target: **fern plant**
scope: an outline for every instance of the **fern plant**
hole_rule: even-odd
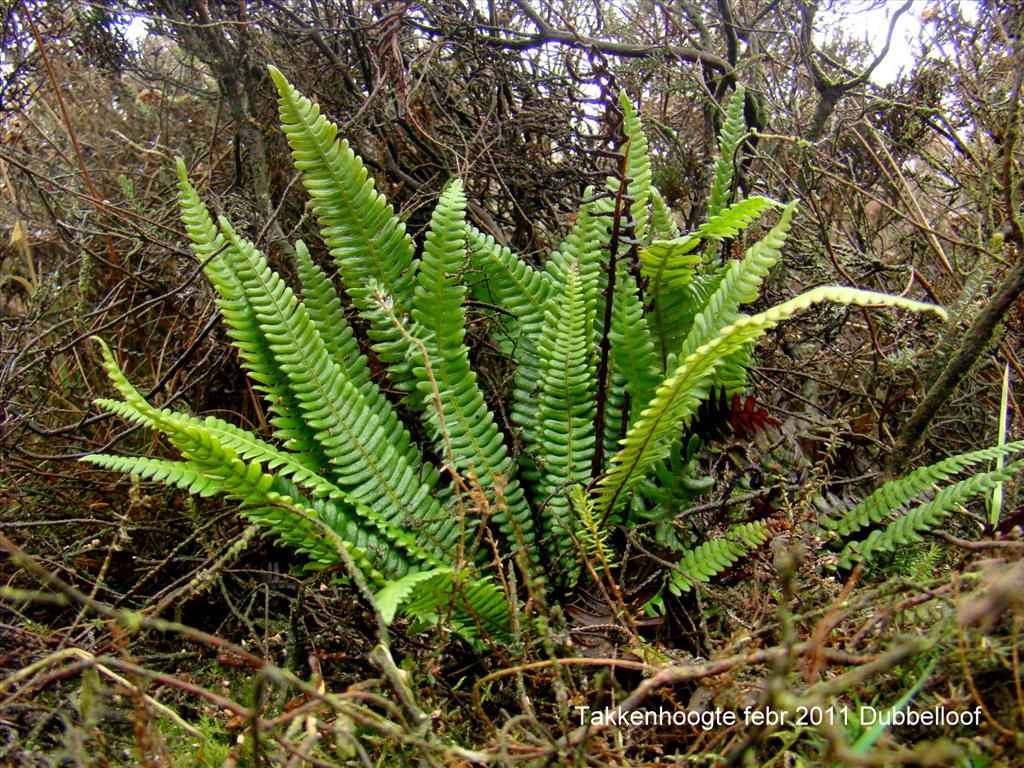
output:
[[[254,387],[266,398],[271,432],[265,439],[216,418],[203,419],[151,405],[133,387],[101,341],[106,368],[122,400],[99,400],[99,407],[164,434],[178,459],[90,455],[92,463],[205,495],[218,494],[237,500],[241,514],[307,556],[315,568],[346,562],[377,590],[378,604],[389,621],[400,609],[422,620],[442,620],[466,637],[506,639],[511,633],[507,571],[514,560],[567,593],[579,579],[618,568],[609,528],[673,514],[672,462],[693,463],[686,427],[711,391],[740,389],[751,345],[770,328],[820,301],[941,313],[938,308],[907,299],[843,287],[819,287],[754,315],[744,313],[783,251],[796,208],[756,196],[732,203],[732,167],[742,133],[742,91],[730,101],[706,223],[682,235],[652,183],[640,116],[625,96],[620,168],[599,194],[589,190],[570,232],[539,270],[468,223],[463,185],[455,178],[442,191],[419,250],[353,150],[315,105],[270,68],[278,92],[281,123],[337,274],[324,274],[301,241],[295,244],[299,285],[292,288],[227,220],[211,216],[178,160],[180,208],[188,237],[214,291],[229,334]],[[497,308],[491,319],[516,371],[507,424],[492,410],[470,365],[466,337],[466,300],[470,294]],[[769,536],[765,525],[752,522],[683,553],[671,587],[679,592],[710,578]],[[778,220],[740,259],[721,261],[715,245],[738,236],[773,210]],[[367,329],[365,343],[386,367],[386,381],[376,381],[344,309],[349,303]],[[421,419],[432,443],[419,447],[404,419]]]

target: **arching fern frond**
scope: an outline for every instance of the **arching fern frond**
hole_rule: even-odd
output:
[[[455,521],[446,518],[428,486],[421,482],[419,468],[410,465],[406,457],[393,448],[401,439],[388,433],[360,392],[329,355],[304,306],[251,243],[237,236],[226,220],[220,220],[221,229],[229,245],[222,254],[242,288],[269,343],[278,368],[285,373],[308,428],[315,431],[315,437],[329,464],[323,468],[334,482],[374,513],[368,521],[416,559],[435,563],[457,549],[458,527]],[[417,536],[410,535],[409,526],[417,526]]]
[[[855,305],[897,307],[914,311],[933,311],[945,317],[944,311],[932,305],[889,295],[843,287],[819,287],[752,317],[741,316],[732,324],[723,328],[711,339],[683,358],[674,371],[661,383],[650,403],[630,429],[619,452],[613,457],[610,468],[597,486],[597,504],[605,515],[613,513],[625,500],[627,492],[644,477],[653,464],[663,458],[689,422],[700,403],[706,398],[716,372],[725,358],[744,345],[755,340],[770,328],[815,304],[827,301]]]
[[[199,496],[224,495],[245,502],[239,512],[249,521],[258,524],[282,543],[309,557],[316,568],[328,567],[341,561],[336,542],[321,528],[326,525],[339,534],[340,540],[357,567],[373,582],[380,582],[388,578],[397,578],[409,571],[409,563],[394,555],[398,550],[381,547],[379,542],[364,537],[364,546],[360,547],[344,537],[344,529],[334,521],[330,521],[316,508],[329,502],[312,502],[274,490],[279,487],[277,480],[263,489],[251,479],[257,474],[250,469],[256,464],[239,464],[229,461],[218,462],[216,467],[205,466],[193,461],[173,461],[161,459],[95,454],[81,459],[105,469],[133,475],[143,480],[160,482],[177,487]],[[367,546],[376,548],[372,560],[368,555]],[[259,479],[271,476],[260,473]]]
[[[921,504],[887,525],[884,529],[872,531],[864,540],[848,543],[840,555],[838,563],[842,567],[852,567],[853,563],[870,559],[881,552],[890,551],[897,546],[923,540],[922,533],[929,531],[935,526],[957,506],[968,499],[990,491],[1000,483],[1008,481],[1024,468],[1024,458],[998,469],[979,473],[943,488],[928,502]]]
[[[642,274],[649,279],[648,294],[656,300],[665,293],[677,290],[693,281],[703,257],[697,249],[700,244],[710,240],[717,241],[735,237],[760,217],[762,213],[775,205],[774,201],[764,197],[755,196],[736,203],[710,218],[693,233],[670,240],[656,240],[640,251]]]
[[[348,493],[301,466],[288,454],[280,452],[245,432],[214,418],[202,420],[153,406],[129,383],[107,346],[97,337],[110,379],[125,399],[119,406],[112,401],[97,401],[103,406],[121,414],[128,408],[137,415],[134,420],[163,432],[189,463],[197,466],[210,483],[208,490],[226,494],[248,505],[279,504],[268,493],[284,494],[303,509],[330,510],[331,516],[330,527],[357,547],[377,552],[375,569],[392,577],[406,573],[417,559],[409,560],[400,549],[405,532],[398,532],[399,541],[375,532],[372,526],[377,520],[374,512]],[[274,521],[274,530],[283,535],[289,531],[287,514],[277,509],[265,520],[253,520],[267,525]],[[331,500],[307,502],[295,489],[288,477],[308,487],[316,494]],[[263,463],[270,470],[276,469],[275,475],[263,473]],[[178,480],[164,480],[180,484]]]
[[[722,538],[713,539],[685,552],[678,563],[678,570],[673,570],[667,585],[669,590],[677,596],[692,589],[697,583],[706,583],[767,541],[769,534],[768,525],[762,521],[734,525]]]
[[[971,467],[1024,451],[1024,440],[999,446],[987,448],[950,457],[931,465],[919,468],[898,479],[885,483],[862,501],[840,515],[823,518],[819,524],[825,529],[834,531],[840,536],[845,538],[861,529],[881,522],[891,515],[903,509],[915,499]]]

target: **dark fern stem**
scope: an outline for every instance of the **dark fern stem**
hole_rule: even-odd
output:
[[[611,229],[608,245],[607,278],[604,290],[604,305],[599,346],[599,357],[596,375],[597,381],[595,427],[596,442],[592,463],[592,476],[600,475],[604,460],[604,447],[602,438],[606,416],[611,346],[610,333],[620,245],[625,242],[630,244],[629,256],[636,260],[636,240],[634,234],[635,226],[630,213],[632,201],[628,191],[629,181],[628,173],[629,149],[623,125],[623,116],[616,99],[609,97],[607,114],[610,128],[609,134],[614,138],[617,150],[608,154],[617,160],[616,175],[618,182],[612,214]]]

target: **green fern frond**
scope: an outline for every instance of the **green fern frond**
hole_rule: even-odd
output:
[[[849,542],[839,556],[839,567],[851,567],[855,562],[868,560],[881,552],[890,551],[897,546],[923,540],[922,533],[930,530],[935,526],[958,505],[970,498],[990,491],[1000,483],[1008,481],[1024,468],[1024,458],[998,469],[977,474],[948,486],[939,491],[931,501],[918,506],[887,525],[884,529],[872,531],[863,541]]]
[[[633,414],[638,415],[643,406],[649,401],[662,377],[658,358],[647,322],[635,278],[625,269],[620,269],[614,296],[611,323],[609,335],[616,370],[621,373],[631,400]]]
[[[190,494],[206,497],[228,493],[226,487],[217,477],[204,473],[203,468],[193,462],[168,460],[134,456],[123,456],[103,454],[93,454],[84,457],[80,460],[112,471],[129,474],[145,481],[159,482],[185,490]]]
[[[325,502],[307,502],[299,497],[273,491],[279,486],[276,481],[264,491],[244,480],[254,474],[250,470],[252,463],[238,468],[242,483],[236,477],[226,478],[232,468],[232,462],[218,462],[216,469],[191,461],[173,461],[143,457],[132,457],[97,454],[83,457],[83,461],[114,471],[131,474],[143,480],[160,482],[177,487],[199,496],[225,495],[244,502],[239,511],[249,521],[258,524],[282,543],[309,557],[315,567],[323,568],[339,563],[340,556],[335,542],[323,532],[322,526],[326,525],[337,532],[346,550],[358,568],[373,582],[399,577],[409,571],[409,564],[396,557],[397,550],[387,548],[387,557],[380,557],[380,548],[371,560],[366,549],[350,542],[335,520],[333,526],[315,506]],[[376,542],[369,540],[367,544],[373,546]],[[260,478],[270,477],[261,473]]]
[[[635,238],[641,242],[646,242],[649,226],[649,214],[648,207],[651,196],[651,167],[648,151],[648,144],[638,112],[626,93],[622,90],[619,100],[623,113],[623,130],[626,136],[626,145],[620,149],[626,156],[626,171],[628,178],[628,194],[630,198],[630,213],[634,226]]]
[[[544,325],[540,350],[543,361],[538,393],[537,444],[528,447],[540,467],[539,495],[546,501],[544,519],[546,523],[544,533],[550,562],[558,564],[560,572],[567,573],[569,582],[573,582],[579,572],[573,554],[572,516],[564,489],[571,484],[589,482],[595,443],[594,425],[595,411],[595,363],[593,353],[593,331],[596,289],[596,274],[586,281],[574,262],[565,275],[565,281],[557,292],[558,300],[550,302]]]
[[[762,521],[734,525],[730,528],[724,537],[708,541],[695,548],[685,551],[678,564],[678,570],[673,570],[668,582],[668,589],[677,596],[692,589],[697,583],[706,583],[761,545],[768,539],[769,533],[768,526]]]
[[[462,636],[470,640],[483,636],[495,641],[508,641],[511,637],[511,625],[508,598],[504,591],[489,579],[468,579],[465,572],[457,574],[451,568],[443,567],[408,575],[385,586],[374,596],[384,618],[390,623],[399,610],[424,624],[433,624],[442,618],[450,619],[450,626]]]
[[[892,514],[904,508],[916,498],[973,466],[1010,456],[1024,450],[1024,440],[953,456],[928,466],[917,468],[903,477],[885,483],[862,501],[837,517],[825,517],[820,524],[824,529],[834,531],[840,536],[845,538],[869,525],[879,523]]]
[[[695,235],[704,240],[721,240],[734,238],[749,227],[754,222],[758,220],[764,212],[780,205],[775,200],[761,196],[752,196],[731,205],[713,215],[709,215],[706,221],[697,230]]]
[[[429,487],[435,487],[438,479],[436,467],[424,462],[419,450],[412,441],[410,434],[378,386],[371,378],[366,356],[361,353],[353,331],[345,317],[341,302],[330,279],[313,261],[304,243],[300,239],[295,245],[297,270],[301,281],[304,306],[332,361],[340,367],[349,381],[359,389],[367,405],[376,415],[395,450],[405,456],[410,465],[422,467],[422,479]]]
[[[246,461],[258,461],[279,477],[288,477],[298,484],[307,487],[316,495],[340,498],[346,495],[340,489],[319,475],[317,467],[305,456],[281,450],[257,437],[250,432],[211,416],[201,419],[183,413],[162,409],[151,415],[151,411],[143,412],[129,402],[101,398],[94,401],[96,405],[124,419],[155,429],[161,429],[160,425],[173,425],[175,430],[198,429],[204,430],[226,447],[230,448]],[[122,394],[127,391],[118,387]],[[159,418],[159,425],[153,418]]]
[[[697,236],[692,235],[671,240],[656,240],[639,251],[641,274],[648,280],[648,294],[653,297],[659,297],[667,292],[680,289],[692,281],[697,271],[697,266],[701,260],[700,254],[693,251],[701,240]]]
[[[439,441],[450,446],[453,461],[460,473],[473,473],[482,487],[492,494],[501,484],[507,510],[498,510],[493,517],[511,542],[517,541],[516,532],[518,528],[527,544],[533,541],[532,522],[521,487],[512,476],[513,464],[494,419],[477,384],[477,377],[469,364],[468,349],[465,344],[465,314],[462,304],[466,289],[459,282],[468,260],[465,245],[465,202],[461,182],[453,180],[442,195],[435,209],[426,238],[413,301],[412,317],[422,331],[418,334],[423,340],[430,359],[430,374],[436,382],[442,412],[428,406],[425,414]],[[434,386],[425,367],[414,367],[419,389],[429,401],[435,396]]]
[[[694,232],[684,237],[677,237],[671,240],[656,240],[640,251],[641,269],[644,276],[648,278],[648,294],[656,300],[666,293],[679,290],[693,281],[703,257],[696,249],[702,242],[717,241],[735,237],[758,219],[763,212],[777,204],[767,198],[754,196],[731,206],[711,217]]]
[[[656,187],[651,186],[651,195],[652,208],[651,215],[651,239],[671,240],[680,236],[679,228],[674,219],[670,210],[665,202],[663,197]]]
[[[237,236],[226,220],[221,219],[221,229],[229,245],[223,255],[249,300],[274,355],[276,365],[286,376],[308,427],[315,432],[315,438],[330,465],[324,467],[338,485],[374,513],[369,522],[415,558],[432,563],[457,550],[459,532],[457,522],[444,515],[430,488],[421,482],[419,468],[411,465],[394,447],[401,439],[387,432],[361,393],[331,359],[304,306],[251,243]],[[409,526],[417,526],[417,536],[410,534]]]
[[[742,316],[685,357],[672,373],[661,383],[650,403],[627,433],[620,451],[613,457],[610,468],[598,484],[597,505],[606,515],[612,514],[625,499],[628,490],[641,480],[655,463],[665,457],[692,417],[700,403],[705,399],[723,360],[734,351],[755,340],[770,328],[815,304],[827,301],[855,305],[897,307],[914,311],[933,311],[945,318],[945,311],[932,305],[889,295],[843,287],[819,287],[752,317]]]
[[[766,236],[747,249],[743,259],[729,263],[716,290],[711,296],[703,310],[695,317],[692,327],[683,344],[679,358],[684,358],[712,338],[720,329],[733,322],[738,316],[738,309],[741,304],[751,303],[758,298],[760,286],[781,255],[781,249],[787,239],[796,202],[786,206],[779,221]]]
[[[182,218],[195,255],[202,264],[205,274],[218,295],[217,302],[233,343],[239,351],[243,365],[256,390],[265,395],[271,412],[270,422],[274,429],[274,437],[282,441],[289,450],[309,457],[312,463],[320,465],[326,462],[313,433],[302,420],[300,407],[289,386],[287,377],[277,367],[268,341],[242,288],[228,266],[224,255],[230,246],[215,225],[206,207],[189,181],[183,159],[177,158],[179,202]]]
[[[719,135],[719,155],[716,165],[715,174],[707,203],[707,217],[711,218],[723,210],[728,204],[732,191],[735,169],[735,161],[736,151],[746,131],[744,116],[745,87],[737,83],[726,110],[726,118]]]
[[[544,271],[535,269],[522,261],[508,248],[497,243],[492,236],[484,234],[470,224],[465,225],[471,267],[487,285],[489,298],[512,313],[527,330],[538,327],[543,319],[545,305],[553,289],[553,279]]]
[[[115,386],[125,399],[119,408],[111,401],[99,400],[101,405],[120,413],[129,408],[137,414],[135,420],[162,431],[187,460],[197,464],[207,476],[217,480],[220,491],[242,501],[246,505],[278,504],[267,495],[269,489],[287,496],[302,509],[328,509],[332,513],[330,527],[360,548],[377,552],[375,568],[388,575],[402,575],[410,569],[409,563],[419,560],[431,561],[429,556],[420,555],[409,560],[398,548],[418,550],[405,531],[395,531],[359,500],[298,463],[290,454],[280,452],[242,430],[211,417],[203,420],[152,406],[127,380],[106,344],[97,337],[104,359],[104,366]],[[308,502],[296,492],[288,477],[309,487],[315,494],[330,497],[330,500]],[[276,531],[281,535],[288,534],[290,522],[284,511],[277,509],[269,512]],[[262,474],[261,465],[265,463],[268,469],[276,469],[276,475]],[[269,478],[261,488],[256,482],[260,476]],[[239,481],[240,467],[245,484]],[[255,519],[247,512],[254,522],[269,523]],[[380,528],[379,534],[371,526]]]
[[[321,228],[321,235],[339,269],[342,282],[356,307],[369,318],[375,315],[373,302],[366,287],[372,280],[381,284],[392,297],[399,314],[407,312],[411,306],[416,268],[412,239],[382,194],[378,192],[362,161],[351,148],[347,140],[336,140],[338,128],[322,115],[318,106],[297,92],[280,72],[271,66],[269,70],[278,91],[281,124]],[[382,360],[392,365],[390,374],[398,387],[406,381],[407,373],[402,365],[401,346],[390,334],[391,327],[371,328],[370,335]]]
[[[607,540],[609,534],[607,527],[601,524],[596,514],[591,500],[586,491],[584,486],[577,484],[571,486],[566,490],[574,518],[579,521],[579,526],[575,533],[584,557],[589,559],[598,566],[607,568],[612,564],[613,556]]]

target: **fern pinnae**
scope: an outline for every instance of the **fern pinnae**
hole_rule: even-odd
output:
[[[325,567],[338,563],[338,554],[334,545],[326,541],[316,522],[323,516],[300,497],[293,498],[273,491],[273,484],[262,488],[250,480],[253,464],[243,464],[244,469],[232,476],[230,462],[219,461],[214,465],[185,461],[97,454],[83,457],[82,461],[110,470],[130,474],[146,481],[153,481],[175,486],[191,494],[201,496],[226,495],[242,502],[241,515],[265,529],[287,545],[310,557],[317,566]],[[343,544],[362,572],[375,581],[397,577],[408,571],[409,565],[392,557],[368,559],[367,550],[342,537]],[[270,475],[260,474],[261,479]],[[388,547],[389,552],[398,551]]]
[[[704,223],[696,230],[695,235],[704,240],[721,240],[734,238],[744,231],[766,211],[781,204],[769,198],[755,195],[739,201],[725,208],[713,215],[709,215]]]
[[[567,268],[558,300],[552,299],[546,315],[540,347],[543,363],[538,391],[539,399],[537,434],[539,444],[528,446],[540,466],[539,493],[547,500],[543,519],[549,523],[545,531],[549,560],[559,564],[571,583],[578,575],[578,565],[573,561],[565,563],[573,555],[573,542],[571,512],[564,490],[569,484],[589,482],[595,442],[594,425],[595,395],[593,343],[597,274],[584,281],[578,264],[574,262]]]
[[[949,457],[928,466],[917,468],[903,477],[884,484],[859,503],[837,516],[824,517],[820,524],[824,529],[835,531],[839,536],[846,537],[874,523],[880,523],[889,515],[905,507],[916,498],[961,472],[975,465],[1010,456],[1024,450],[1024,440]]]
[[[605,517],[613,513],[625,500],[627,491],[642,479],[651,466],[667,454],[673,441],[678,438],[712,385],[715,373],[728,355],[755,340],[770,328],[815,304],[827,301],[854,305],[897,307],[913,311],[932,311],[945,318],[945,311],[933,305],[899,297],[851,288],[822,286],[754,316],[740,316],[730,325],[720,329],[714,337],[683,358],[674,371],[663,380],[650,402],[630,428],[618,453],[613,457],[610,468],[600,480],[596,489],[598,504]]]
[[[422,330],[424,343],[429,354],[432,373],[436,379],[448,435],[439,429],[438,415],[432,407],[425,412],[429,424],[439,439],[449,439],[456,468],[463,473],[473,472],[483,487],[491,491],[501,482],[507,508],[495,513],[495,520],[511,541],[516,541],[515,532],[519,528],[527,544],[533,541],[532,522],[522,489],[512,475],[513,464],[494,419],[477,384],[477,377],[469,364],[468,349],[465,344],[465,312],[462,304],[466,289],[457,282],[466,266],[465,227],[465,201],[461,182],[456,179],[449,183],[436,206],[425,241],[410,315]],[[423,368],[413,368],[425,397],[432,398],[435,391]]]
[[[651,194],[651,239],[671,240],[679,237],[680,231],[676,222],[662,195],[656,187],[652,185],[650,190]]]
[[[471,266],[487,280],[491,299],[512,313],[525,329],[538,326],[543,319],[544,307],[553,290],[553,280],[547,272],[535,269],[524,262],[505,246],[498,244],[492,236],[483,233],[467,222],[465,229],[467,244]]]
[[[125,400],[115,412],[131,409],[150,426],[166,434],[171,443],[181,452],[186,461],[177,463],[179,468],[196,467],[210,484],[209,488],[242,501],[244,505],[271,503],[270,491],[287,496],[307,510],[308,504],[285,478],[290,477],[308,486],[318,495],[332,497],[321,503],[329,504],[336,519],[345,522],[342,532],[360,546],[374,546],[380,553],[379,566],[392,575],[408,570],[409,564],[396,547],[386,544],[372,532],[355,524],[355,519],[374,520],[374,513],[345,492],[297,463],[297,459],[266,444],[242,430],[210,417],[205,420],[154,407],[128,382],[106,344],[97,337],[109,377]],[[279,532],[287,530],[288,517],[281,512],[274,512],[274,530]],[[264,462],[268,469],[278,469],[274,475],[263,472]],[[157,465],[142,463],[137,465],[143,469]],[[246,512],[255,522],[266,523]],[[100,404],[106,407],[109,401],[100,400]],[[180,479],[166,481],[180,484]]]
[[[279,439],[292,451],[310,457],[318,465],[325,460],[314,436],[302,420],[299,405],[290,389],[287,378],[276,366],[274,356],[242,287],[228,265],[230,245],[215,225],[208,210],[187,178],[184,162],[178,157],[179,189],[179,204],[183,221],[192,244],[192,250],[203,265],[204,272],[217,294],[217,303],[234,345],[238,350],[244,367],[257,390],[265,395],[271,411],[270,423],[274,428],[274,436]]]
[[[432,487],[437,484],[436,468],[424,462],[421,453],[415,445],[407,428],[401,422],[379,387],[371,378],[367,358],[360,350],[353,331],[346,319],[341,302],[329,277],[315,264],[303,242],[299,240],[295,245],[297,270],[302,284],[303,304],[330,357],[344,372],[347,379],[360,390],[367,405],[379,419],[391,445],[408,460],[411,465],[423,467],[425,482]]]
[[[677,567],[669,578],[668,588],[675,595],[690,591],[697,583],[706,583],[768,540],[769,532],[767,524],[762,521],[734,525],[723,537],[710,540],[693,549],[684,552]]]
[[[670,291],[679,290],[692,281],[700,261],[700,255],[693,252],[699,240],[695,235],[667,241],[657,240],[639,251],[641,273],[647,280],[647,293],[655,301]]]
[[[370,306],[366,285],[369,279],[378,280],[394,298],[400,311],[406,309],[411,301],[413,284],[413,246],[404,224],[394,216],[392,208],[378,191],[361,160],[352,150],[347,140],[337,140],[337,127],[322,115],[318,106],[297,92],[278,70],[272,66],[268,68],[279,94],[279,110],[282,127],[291,147],[296,167],[303,173],[303,181],[323,229],[324,242],[331,248],[349,294],[360,308]]]
[[[726,207],[733,190],[733,183],[735,171],[736,152],[746,131],[744,116],[745,90],[743,84],[737,83],[726,109],[726,117],[720,132],[719,143],[719,156],[716,164],[714,178],[707,202],[707,218],[715,216]]]
[[[872,531],[865,539],[848,543],[839,556],[839,567],[851,567],[854,562],[867,560],[884,551],[890,551],[897,546],[922,540],[922,534],[932,529],[958,505],[970,498],[990,491],[1000,483],[1008,481],[1024,468],[1024,458],[997,469],[975,474],[941,489],[931,500],[918,506],[889,523],[884,529]]]
[[[278,476],[291,478],[297,483],[309,488],[315,495],[341,497],[345,494],[337,487],[320,476],[308,456],[280,450],[245,430],[211,416],[202,419],[162,408],[155,412],[143,412],[129,402],[101,398],[94,401],[96,405],[126,420],[154,429],[162,429],[153,418],[159,418],[159,424],[181,430],[192,428],[204,430],[223,445],[230,448],[246,461],[258,461]]]
[[[719,330],[735,320],[740,305],[752,302],[758,298],[760,285],[781,256],[781,250],[789,234],[792,216],[796,207],[796,202],[792,202],[784,209],[779,221],[766,236],[748,248],[744,258],[729,264],[717,288],[708,301],[706,306],[695,318],[692,327],[683,344],[680,359],[686,356],[713,337]]]
[[[651,165],[648,152],[648,144],[637,109],[623,90],[618,98],[623,114],[623,129],[627,142],[623,149],[627,153],[626,170],[629,179],[628,194],[631,200],[630,209],[634,235],[640,243],[646,242],[649,226],[649,212],[648,208],[651,197]]]
[[[418,468],[410,465],[405,455],[394,449],[381,423],[360,392],[330,358],[303,305],[252,244],[236,235],[226,220],[221,219],[221,229],[232,247],[225,252],[237,277],[253,305],[260,325],[268,340],[278,366],[286,375],[306,422],[327,457],[333,480],[374,513],[369,522],[415,557],[435,563],[456,547],[457,530],[453,521],[446,519],[428,487],[421,482]],[[414,537],[408,531],[409,526],[418,526],[420,536]]]
[[[397,310],[402,314],[410,309],[417,265],[411,237],[373,181],[359,156],[352,150],[347,140],[337,140],[337,127],[322,115],[318,106],[297,92],[276,68],[268,67],[278,92],[281,125],[291,148],[295,167],[301,171],[304,185],[321,228],[322,239],[329,248],[347,292],[360,313],[372,321],[374,306],[366,286],[372,281],[378,282],[393,296]],[[389,366],[389,377],[400,390],[411,386],[410,375],[401,358],[401,344],[391,334],[391,326],[371,327],[369,333],[377,353]]]
[[[658,358],[644,312],[636,281],[628,270],[620,268],[613,304],[612,324],[609,332],[615,367],[621,373],[631,400],[634,418],[650,399],[661,378]]]

